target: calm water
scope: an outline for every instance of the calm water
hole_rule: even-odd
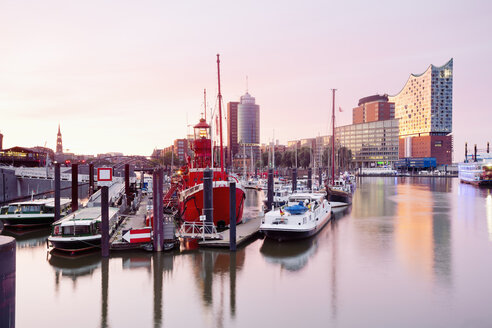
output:
[[[456,179],[408,178],[365,178],[359,182],[351,210],[329,225],[315,238],[295,243],[278,243],[257,239],[234,254],[216,250],[187,250],[159,255],[145,252],[113,253],[109,260],[101,260],[98,253],[78,258],[65,258],[46,254],[45,242],[48,232],[43,230],[18,236],[17,263],[16,327],[321,327],[492,327],[492,196],[490,190],[459,184]],[[250,195],[248,214],[254,213],[259,200]]]

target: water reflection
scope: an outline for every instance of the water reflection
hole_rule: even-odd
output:
[[[486,198],[486,210],[487,224],[489,236],[489,241],[492,241],[492,196],[490,193]]]
[[[237,272],[241,271],[245,262],[245,248],[241,248],[236,252],[231,252],[223,250],[202,249],[191,255],[193,263],[193,268],[198,289],[201,291],[203,302],[207,310],[206,313],[209,318],[214,318],[217,327],[224,327],[224,319],[225,308],[226,279],[229,275],[229,311],[231,318],[234,318],[236,313],[236,278]],[[214,289],[214,281],[220,284]],[[218,296],[213,293],[219,289]]]
[[[101,256],[100,252],[94,251],[88,253],[84,253],[76,256],[72,256],[62,252],[53,250],[48,257],[48,261],[55,273],[55,281],[57,288],[60,282],[60,278],[68,278],[72,280],[74,289],[76,288],[77,279],[84,276],[92,276],[96,269],[98,269],[101,265]]]
[[[391,199],[397,203],[395,226],[395,246],[399,258],[409,271],[417,274],[430,282],[437,278],[439,282],[450,283],[451,271],[451,228],[449,195],[450,187],[448,179],[416,178],[413,184],[397,184],[397,195]]]
[[[367,217],[391,216],[395,211],[395,205],[389,198],[397,193],[395,187],[399,181],[393,177],[369,177],[363,179],[358,183],[358,187],[354,194],[354,200],[352,206],[353,216],[360,218]]]
[[[27,248],[31,248],[39,246],[45,246],[48,236],[50,235],[51,229],[46,227],[44,228],[18,229],[5,228],[0,234],[13,237],[16,239],[16,244],[18,249]]]
[[[266,238],[261,246],[260,250],[266,262],[277,265],[277,263],[280,267],[289,271],[297,271],[303,268],[307,263],[310,257],[316,253],[318,247],[317,244],[316,237],[306,239],[292,242],[280,243],[276,241]]]

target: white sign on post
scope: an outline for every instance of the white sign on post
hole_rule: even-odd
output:
[[[113,169],[109,167],[104,167],[102,168],[97,168],[97,180],[98,186],[112,186]]]

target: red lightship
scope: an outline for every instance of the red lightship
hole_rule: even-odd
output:
[[[211,128],[203,117],[198,124],[194,126],[194,139],[191,145],[194,156],[193,160],[187,157],[187,164],[181,168],[178,178],[173,180],[172,186],[164,198],[164,204],[170,204],[173,194],[177,193],[177,207],[179,215],[185,222],[199,222],[200,215],[203,215],[204,201],[203,180],[205,167],[211,168],[213,163],[212,158],[212,142],[209,133]],[[235,176],[224,171],[222,136],[221,98],[220,89],[220,69],[219,72],[219,90],[218,94],[219,100],[220,162],[220,168],[213,168],[213,218],[215,226],[225,226],[229,225],[230,218],[229,207],[230,194],[229,185],[230,180],[236,182],[236,221],[240,222],[242,218],[245,195],[244,189],[239,181]],[[219,70],[219,58],[217,54],[217,64]]]

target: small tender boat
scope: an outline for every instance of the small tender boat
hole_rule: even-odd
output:
[[[268,212],[265,216],[259,229],[269,238],[281,241],[305,238],[312,236],[319,232],[328,222],[331,216],[331,206],[322,193],[294,193],[289,197],[287,206]]]
[[[3,221],[4,225],[16,228],[24,228],[52,224],[55,216],[55,209],[54,198],[46,198],[48,199],[43,199],[11,203],[7,206],[3,206],[0,210],[0,221]],[[61,216],[68,214],[71,208],[71,200],[67,198],[60,198],[60,206]]]
[[[87,207],[79,210],[66,216],[60,220],[53,223],[51,236],[48,239],[54,249],[71,252],[86,250],[100,246],[101,240],[101,207]],[[109,207],[109,231],[111,235],[115,228],[118,217],[118,208]]]

